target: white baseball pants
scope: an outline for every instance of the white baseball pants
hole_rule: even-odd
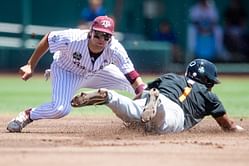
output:
[[[32,120],[45,119],[57,119],[65,116],[71,112],[71,106],[70,102],[72,98],[75,94],[80,88],[96,88],[94,89],[102,88],[124,90],[134,94],[134,91],[132,87],[129,82],[120,70],[116,66],[111,64],[107,66],[102,70],[95,73],[91,73],[85,76],[78,75],[73,73],[69,71],[64,70],[57,65],[54,61],[51,66],[51,71],[52,93],[52,102],[44,104],[32,109],[30,117]]]
[[[157,112],[156,116],[151,120],[152,127],[155,131],[159,133],[180,132],[184,130],[184,113],[180,106],[168,98],[161,94],[160,93],[159,98],[161,101],[159,105],[158,104]],[[143,95],[142,99],[135,100],[135,101],[125,96],[123,96],[113,91],[108,91],[109,101],[107,105],[116,115],[118,117],[125,122],[141,122],[141,115],[143,111],[145,105],[146,99],[146,94]]]

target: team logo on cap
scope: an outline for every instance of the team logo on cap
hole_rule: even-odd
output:
[[[105,20],[101,22],[101,25],[105,27],[106,28],[111,27],[111,22],[109,20]]]
[[[204,67],[202,66],[198,68],[198,72],[200,73],[204,73],[205,71]]]

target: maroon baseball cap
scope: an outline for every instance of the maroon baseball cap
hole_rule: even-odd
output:
[[[104,32],[109,34],[113,34],[114,32],[115,23],[114,23],[113,19],[107,16],[99,16],[95,18],[92,24],[92,29],[98,31]]]

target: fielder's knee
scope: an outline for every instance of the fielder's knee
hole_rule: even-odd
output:
[[[54,111],[52,115],[52,118],[57,119],[61,118],[69,114],[71,110],[71,106],[60,105],[56,107],[55,107]]]

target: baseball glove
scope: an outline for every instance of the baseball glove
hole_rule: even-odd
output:
[[[80,107],[92,105],[101,105],[107,103],[108,97],[107,89],[99,89],[98,91],[90,93],[86,93],[82,92],[80,95],[76,95],[71,101],[71,106],[74,107]]]

